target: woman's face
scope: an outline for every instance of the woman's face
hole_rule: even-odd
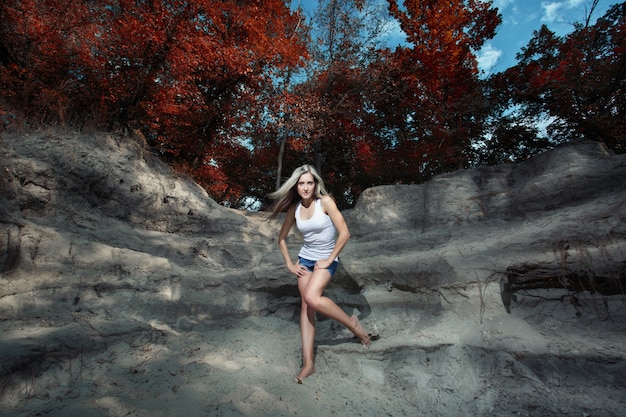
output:
[[[310,173],[306,173],[301,175],[298,181],[297,185],[297,189],[299,196],[303,199],[309,199],[313,198],[315,191],[315,183],[313,175]]]

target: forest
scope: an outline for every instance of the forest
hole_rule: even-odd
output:
[[[583,138],[599,141],[615,153],[624,153],[626,146],[626,2],[611,5],[604,15],[592,20],[598,0],[589,1],[587,12],[567,35],[558,36],[545,25],[534,31],[532,39],[517,53],[517,64],[501,72],[485,75],[478,69],[476,53],[496,32],[503,19],[491,0],[319,0],[314,15],[281,0],[6,0],[0,2],[0,130],[55,126],[74,130],[118,132],[130,140],[142,140],[146,148],[181,173],[191,177],[222,205],[239,209],[260,209],[271,203],[266,196],[297,166],[310,162],[319,168],[340,208],[352,208],[363,190],[380,184],[420,184],[439,174],[459,169],[521,161],[561,144]],[[390,19],[396,21],[406,35],[406,44],[391,48],[378,42]]]

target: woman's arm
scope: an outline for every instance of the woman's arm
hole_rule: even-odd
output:
[[[333,198],[329,196],[324,196],[321,200],[323,210],[331,219],[338,233],[338,235],[333,252],[331,254],[328,259],[316,262],[316,267],[323,268],[328,268],[333,261],[337,258],[350,238],[350,232],[343,216],[337,207]]]
[[[292,262],[287,246],[286,239],[295,221],[295,205],[292,205],[288,210],[286,214],[285,220],[283,222],[278,238],[278,244],[281,252],[286,263],[287,267],[292,273],[297,274],[297,265]]]

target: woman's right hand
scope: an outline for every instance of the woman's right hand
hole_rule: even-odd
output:
[[[299,261],[294,264],[292,263],[288,268],[292,273],[298,277],[301,277],[310,271],[304,266],[299,264]]]

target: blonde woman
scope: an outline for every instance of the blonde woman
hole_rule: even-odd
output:
[[[328,195],[323,181],[313,166],[303,165],[295,170],[289,179],[275,192],[268,196],[277,202],[269,218],[274,219],[283,211],[287,212],[278,237],[279,247],[288,268],[298,279],[298,287],[302,300],[300,321],[303,356],[303,366],[295,381],[301,384],[305,378],[315,373],[314,361],[315,313],[320,313],[341,323],[353,333],[366,348],[371,342],[369,335],[363,328],[356,316],[349,316],[328,297],[323,296],[323,292],[330,282],[338,266],[338,257],[349,239],[350,235],[347,225],[333,198]],[[289,253],[286,241],[289,232],[295,222],[304,238],[304,242],[298,254],[298,260],[294,263]]]

